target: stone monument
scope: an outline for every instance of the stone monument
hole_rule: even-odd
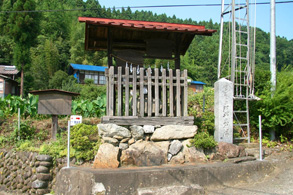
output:
[[[234,143],[233,142],[233,83],[224,78],[222,78],[215,83],[214,86],[215,91],[214,92],[214,106],[215,124],[215,128],[214,137],[215,141],[220,142]]]

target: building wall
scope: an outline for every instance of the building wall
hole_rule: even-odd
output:
[[[82,84],[84,84],[84,80],[86,79],[90,79],[94,80],[94,84],[99,85],[105,85],[106,83],[105,72],[90,71],[86,71],[80,70],[79,73],[79,82]],[[76,72],[75,70],[74,75]]]
[[[15,82],[10,80],[6,80],[0,77],[0,97],[4,97],[3,98],[10,94],[13,95],[19,95],[19,90],[18,83]]]
[[[3,78],[0,77],[0,98],[3,97],[4,97],[4,93],[5,85],[4,87],[5,82]]]
[[[194,93],[198,93],[203,91],[203,85],[194,84],[190,84],[192,85],[189,85],[189,89],[191,89]]]

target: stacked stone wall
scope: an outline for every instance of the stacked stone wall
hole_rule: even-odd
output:
[[[206,162],[207,158],[203,152],[197,150],[193,147],[189,147],[190,143],[190,139],[192,139],[197,132],[197,126],[194,125],[190,126],[175,125],[157,126],[148,125],[140,126],[136,126],[136,125],[124,127],[113,124],[98,124],[98,131],[103,143],[100,147],[94,161],[93,166],[95,168],[115,168],[125,166],[158,166],[164,164],[180,164],[194,162]]]
[[[45,194],[50,192],[52,188],[53,172],[53,168],[52,157],[47,155],[40,155],[36,153],[32,152],[19,152],[3,150],[0,150],[0,189],[7,191],[23,194]]]

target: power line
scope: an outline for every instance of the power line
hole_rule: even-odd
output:
[[[121,7],[117,7],[114,9],[130,8],[134,9],[145,8],[162,8],[181,7],[212,7],[221,6],[221,4],[190,4],[188,5],[162,5],[144,6],[135,6]],[[61,12],[78,11],[97,10],[101,9],[99,8],[93,8],[89,9],[85,8],[76,8],[78,9],[73,9],[55,10],[31,10],[13,11],[0,11],[0,12],[9,13],[23,13],[30,12],[28,13],[39,12]],[[278,4],[293,3],[293,1],[280,1],[274,3]],[[266,5],[271,3],[269,2],[258,2],[260,3],[256,3],[256,5]],[[255,5],[255,3],[250,3],[251,5]],[[226,4],[226,6],[228,5],[230,4]],[[111,8],[109,9],[113,9],[115,8]]]

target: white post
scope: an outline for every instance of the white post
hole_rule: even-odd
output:
[[[68,140],[67,149],[68,147],[67,156],[67,168],[70,168],[70,119],[68,122]]]
[[[260,161],[264,160],[262,158],[262,136],[261,121],[261,115],[259,115],[259,142],[260,146],[259,144],[260,152]]]
[[[18,140],[20,140],[20,108],[18,108]]]

